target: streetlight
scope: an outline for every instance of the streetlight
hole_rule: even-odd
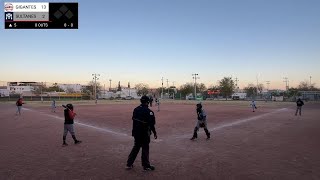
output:
[[[163,76],[161,80],[162,80],[162,86],[161,99],[163,99]]]
[[[194,81],[195,79],[194,89],[195,87],[194,92],[194,97],[196,101],[196,80],[201,78],[197,77],[199,74],[195,73],[196,74],[192,74]]]
[[[175,98],[175,89],[176,91],[175,84],[174,86],[175,81],[171,82],[173,83],[173,101]]]
[[[287,83],[286,84],[286,92],[289,88],[289,84],[288,86],[289,81],[287,77],[282,78],[285,80],[283,82]]]
[[[42,91],[43,82],[41,82],[40,91],[41,96],[40,94],[41,97],[41,102],[43,102]]]
[[[170,96],[169,87],[169,83],[168,85],[169,82],[167,78],[167,86],[168,92],[168,96]]]
[[[100,74],[92,74],[94,82],[94,90],[95,102],[97,105],[97,94],[96,91],[97,93],[96,85],[96,81],[99,80],[98,76],[99,78]]]
[[[235,80],[237,90],[238,88],[239,90],[238,83],[239,79],[236,77]]]
[[[266,81],[267,87],[267,91],[269,91],[269,89],[270,81]]]

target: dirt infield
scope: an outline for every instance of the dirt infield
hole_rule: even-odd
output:
[[[303,116],[294,116],[294,103],[258,103],[258,108],[255,113],[250,110],[248,102],[236,102],[227,103],[205,102],[204,107],[208,115],[208,125],[212,135],[212,140],[206,140],[202,128],[197,141],[190,141],[195,123],[195,102],[162,102],[160,112],[156,112],[156,107],[151,107],[155,112],[157,124],[158,140],[153,139],[150,145],[150,162],[157,167],[154,172],[143,172],[141,166],[140,153],[136,160],[134,169],[128,171],[124,169],[126,161],[133,144],[133,139],[130,135],[132,123],[131,119],[132,111],[137,105],[137,101],[124,102],[120,101],[115,103],[101,103],[97,105],[90,103],[76,103],[75,110],[78,114],[75,125],[76,135],[83,143],[79,145],[73,145],[69,134],[67,138],[69,147],[62,147],[63,115],[63,108],[59,106],[56,113],[50,112],[50,104],[28,103],[24,106],[21,116],[15,116],[15,107],[13,103],[0,103],[0,160],[0,179],[185,179],[252,180],[256,179],[303,180],[320,179],[320,129],[319,112],[320,104],[314,103],[307,103],[303,108]]]

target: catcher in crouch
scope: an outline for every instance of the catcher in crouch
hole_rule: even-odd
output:
[[[199,103],[197,105],[197,113],[198,119],[196,127],[194,129],[193,135],[191,139],[192,140],[196,139],[197,137],[198,139],[198,135],[197,133],[199,129],[200,128],[204,128],[205,133],[206,131],[207,139],[210,139],[210,135],[207,125],[207,115],[203,109],[202,110],[202,105],[203,104]]]
[[[197,138],[197,133],[199,129],[203,127],[205,132],[207,136],[207,139],[210,139],[210,134],[207,128],[206,114],[204,110],[202,109],[202,105],[203,104],[199,103],[195,106],[197,106],[196,113],[197,111],[198,120],[195,128],[194,129],[194,133],[192,138],[190,139],[193,140]]]

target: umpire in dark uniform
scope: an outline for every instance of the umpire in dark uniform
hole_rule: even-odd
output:
[[[148,108],[149,101],[150,101],[148,97],[146,96],[142,96],[140,100],[141,101],[141,105],[135,108],[133,112],[133,118],[132,116],[133,124],[132,135],[134,138],[134,145],[132,150],[128,158],[127,163],[127,167],[125,168],[129,169],[133,168],[133,164],[139,152],[140,148],[142,148],[142,153],[141,157],[143,169],[147,171],[151,170],[155,170],[154,166],[150,165],[149,158],[149,150],[150,136],[152,132],[154,134],[154,138],[157,139],[157,134],[155,128],[155,119],[154,112]]]

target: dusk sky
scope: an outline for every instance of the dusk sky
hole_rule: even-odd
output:
[[[124,86],[130,81],[132,85],[139,83],[145,83],[153,87],[161,87],[161,77],[168,79],[171,86],[173,81],[179,86],[187,82],[192,82],[192,73],[198,73],[200,78],[198,82],[204,83],[208,86],[216,84],[218,80],[226,76],[238,77],[241,89],[250,83],[256,84],[257,75],[260,83],[270,82],[270,88],[285,88],[284,77],[289,77],[290,86],[297,86],[300,81],[308,80],[312,75],[312,82],[320,86],[320,0],[164,0],[80,0],[72,2],[79,2],[79,30],[4,30],[4,23],[0,23],[1,54],[0,59],[0,81],[34,81],[72,83],[86,83],[92,79],[92,73],[100,73],[100,83],[108,85],[110,77],[114,87],[120,80]],[[64,0],[56,0],[48,2],[71,2]],[[4,22],[4,13],[0,13],[0,19]],[[22,2],[46,2],[44,1],[31,1],[23,0]],[[1,0],[2,5],[7,1]]]

